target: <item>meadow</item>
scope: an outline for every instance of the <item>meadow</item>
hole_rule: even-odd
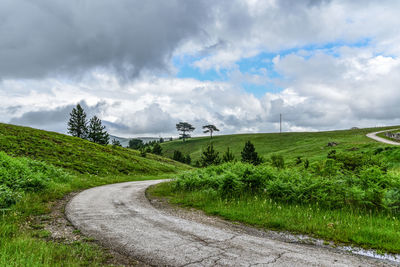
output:
[[[366,133],[389,129],[400,128],[397,126],[392,127],[371,128],[348,130],[331,131],[321,132],[302,132],[280,133],[239,134],[235,135],[216,135],[211,139],[208,137],[201,137],[191,138],[184,142],[181,140],[175,140],[161,144],[164,156],[172,157],[175,150],[179,150],[185,155],[189,154],[194,162],[199,159],[204,148],[211,142],[218,153],[223,154],[226,150],[228,146],[238,161],[241,157],[241,152],[245,143],[249,140],[254,144],[257,152],[267,160],[273,155],[280,155],[284,157],[286,164],[294,163],[298,157],[305,159],[307,158],[310,162],[318,160],[324,159],[329,151],[333,149],[337,150],[338,152],[357,149],[360,152],[373,150],[387,146],[366,137]],[[331,142],[339,144],[333,148],[326,145]]]

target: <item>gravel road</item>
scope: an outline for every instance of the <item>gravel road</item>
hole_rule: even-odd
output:
[[[129,255],[147,264],[161,266],[305,266],[388,266],[387,263],[370,258],[315,246],[288,243],[277,240],[249,235],[245,233],[177,217],[171,215],[153,207],[145,196],[145,190],[148,186],[161,182],[153,180],[115,184],[97,187],[84,191],[73,198],[66,206],[66,214],[71,223],[85,234],[95,238],[105,245],[125,254]]]
[[[396,130],[400,130],[398,129],[390,129],[392,130],[387,130],[375,132],[367,134],[366,136],[379,142],[385,143],[393,145],[400,145],[400,143],[398,142],[393,141],[383,138],[377,136],[377,134],[389,131]]]

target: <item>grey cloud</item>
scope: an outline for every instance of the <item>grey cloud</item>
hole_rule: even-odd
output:
[[[127,134],[131,135],[142,134],[152,134],[169,133],[174,131],[175,127],[176,119],[173,119],[171,115],[167,112],[162,110],[159,104],[153,103],[143,109],[136,112],[130,115],[124,114],[123,119],[113,123],[108,123],[111,131],[115,131],[117,134]]]
[[[174,0],[166,1],[149,0],[145,1],[133,0],[110,1],[106,0],[87,1],[73,0],[69,1],[53,0],[24,1],[20,0],[5,0],[0,2],[0,78],[36,78],[58,73],[75,74],[97,67],[114,69],[123,76],[131,77],[136,75],[145,69],[162,70],[168,67],[168,61],[177,46],[189,37],[193,37],[201,31],[202,25],[207,22],[211,5],[206,1],[189,0],[185,1]]]
[[[9,123],[13,124],[36,127],[38,128],[45,129],[66,133],[67,131],[67,122],[69,118],[69,114],[76,105],[69,105],[65,106],[58,107],[54,109],[44,109],[36,111],[25,112],[22,116],[12,118]],[[84,101],[79,102],[87,114],[87,118],[100,114],[106,110],[107,106],[106,102],[99,102],[92,106],[89,105]]]

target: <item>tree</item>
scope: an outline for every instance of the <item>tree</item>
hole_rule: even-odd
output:
[[[173,158],[172,159],[179,162],[183,162],[184,164],[185,160],[185,159],[181,151],[175,150],[173,156]]]
[[[211,165],[216,165],[220,163],[220,161],[219,152],[216,152],[212,144],[209,144],[206,148],[202,153],[200,160],[201,166],[205,167]]]
[[[243,151],[241,153],[242,158],[242,162],[249,163],[256,165],[260,164],[262,161],[262,160],[258,155],[258,154],[255,150],[255,148],[253,144],[249,141],[248,140],[245,144]]]
[[[160,143],[164,143],[164,138],[160,137],[159,142]]]
[[[235,160],[235,158],[232,152],[231,152],[229,147],[228,147],[226,152],[224,154],[222,160],[222,162],[230,162]]]
[[[129,148],[133,149],[138,150],[143,147],[143,141],[140,139],[130,139],[129,142]]]
[[[68,123],[68,133],[75,137],[77,137],[85,139],[87,138],[88,131],[87,126],[86,114],[80,104],[77,104],[76,108],[73,108],[71,113],[70,114],[70,119]]]
[[[115,137],[112,141],[112,145],[115,146],[120,146],[121,147],[122,146],[119,140],[116,140]]]
[[[183,133],[179,134],[183,140],[184,142],[186,138],[190,138],[191,137],[188,133],[193,131],[196,129],[192,125],[186,122],[179,122],[176,126],[177,131],[179,131]]]
[[[88,140],[99,144],[105,145],[109,143],[109,135],[105,129],[106,127],[102,125],[102,123],[100,119],[96,116],[94,116],[94,117],[90,119],[88,130]]]
[[[189,154],[185,157],[185,163],[189,165],[191,164],[191,158]]]
[[[206,133],[210,133],[211,140],[212,138],[213,132],[218,131],[220,130],[214,125],[206,125],[201,128],[205,129],[207,129],[202,132]]]
[[[162,155],[162,148],[159,143],[155,143],[152,149],[152,153],[158,155]]]

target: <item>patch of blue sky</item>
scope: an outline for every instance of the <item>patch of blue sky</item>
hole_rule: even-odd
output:
[[[253,94],[258,97],[262,96],[267,92],[278,92],[283,89],[276,85],[273,81],[280,79],[285,79],[280,73],[275,70],[273,60],[277,56],[283,57],[290,54],[298,54],[307,59],[318,53],[322,53],[338,57],[340,56],[340,52],[339,48],[344,47],[368,47],[371,43],[371,38],[363,38],[353,42],[339,40],[323,44],[311,44],[283,50],[274,53],[266,52],[262,52],[253,57],[243,58],[236,63],[241,73],[246,74],[254,74],[267,76],[269,81],[264,84],[256,84],[249,82],[243,82],[241,85],[245,91]],[[203,71],[193,65],[193,63],[203,58],[199,56],[181,56],[173,58],[173,64],[178,70],[176,77],[181,78],[191,78],[203,81],[229,81],[229,71],[231,70],[225,69],[219,70],[211,69]]]

